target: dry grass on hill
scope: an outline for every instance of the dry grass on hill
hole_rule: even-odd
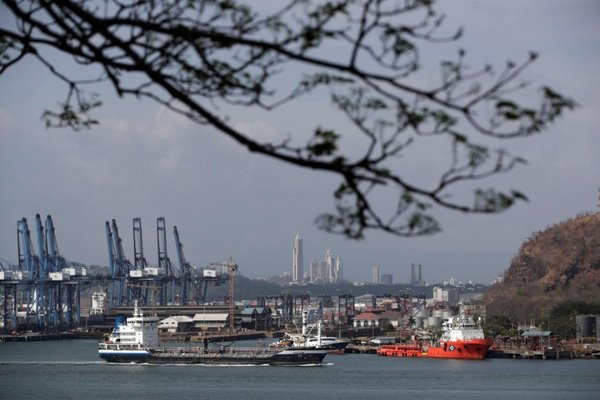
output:
[[[540,317],[558,303],[567,300],[594,302],[600,302],[600,213],[581,215],[533,234],[524,242],[505,274],[504,283],[495,285],[486,294],[486,301],[488,305],[488,314],[506,316],[512,319],[525,320]]]

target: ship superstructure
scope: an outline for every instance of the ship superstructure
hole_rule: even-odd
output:
[[[326,350],[329,352],[343,352],[349,343],[349,340],[342,339],[330,336],[322,336],[321,327],[321,321],[318,321],[314,324],[308,324],[308,312],[304,311],[302,314],[302,328],[300,333],[295,334],[286,332],[283,339],[273,344],[273,347],[279,348],[286,347],[301,349],[319,349]],[[312,332],[315,328],[317,331],[316,335]]]
[[[377,351],[378,355],[400,357],[419,357],[442,358],[465,359],[481,359],[485,358],[488,350],[494,342],[490,339],[485,337],[482,327],[470,316],[461,314],[460,315],[451,317],[442,324],[442,334],[439,340],[431,344],[427,344],[421,343],[385,345],[380,347]]]

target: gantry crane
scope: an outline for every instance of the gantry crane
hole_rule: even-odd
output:
[[[193,284],[194,269],[189,262],[186,261],[183,250],[183,245],[180,239],[178,231],[177,226],[174,226],[173,231],[174,236],[177,250],[178,259],[180,267],[180,273],[182,289],[181,290],[181,305],[188,306],[190,299],[190,284]]]
[[[131,289],[126,287],[126,282],[133,267],[131,263],[126,257],[124,252],[122,240],[119,233],[116,220],[112,218],[112,232],[108,220],[105,225],[108,249],[109,264],[111,268],[112,280],[109,303],[109,308],[113,308],[113,300],[117,301],[116,306],[129,305],[131,298]]]
[[[175,294],[176,296],[175,284],[177,279],[173,265],[168,255],[167,251],[166,224],[164,216],[157,218],[157,239],[158,261],[159,270],[165,270],[165,276],[161,285],[160,300],[159,299],[160,305],[167,305],[169,297],[171,304],[175,304]]]
[[[192,300],[197,305],[205,303],[207,288],[209,283],[218,286],[224,283],[226,278],[207,269],[200,270],[200,269],[191,265],[185,258],[183,250],[183,245],[180,239],[178,230],[175,225],[173,231],[176,244],[180,270],[181,294],[181,305],[188,305]],[[214,265],[225,266],[221,263],[215,263]],[[195,293],[191,293],[193,287]]]

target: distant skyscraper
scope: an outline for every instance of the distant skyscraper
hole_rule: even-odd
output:
[[[335,269],[336,273],[336,283],[337,283],[341,282],[344,278],[343,269],[343,265],[342,261],[340,257],[337,257],[336,260],[336,265]]]
[[[418,265],[413,263],[412,265],[411,263],[411,279],[410,283],[413,285],[423,285],[424,282],[422,276],[422,265]]]
[[[393,278],[392,274],[381,274],[380,281],[381,279],[381,284],[388,285],[392,285],[393,283]]]
[[[379,266],[374,266],[372,269],[372,283],[375,284],[379,284],[380,282],[380,270]]]
[[[317,283],[337,283],[343,281],[343,264],[340,257],[334,257],[332,250],[326,250],[323,261],[312,261],[310,265],[310,282]]]
[[[325,254],[325,261],[327,265],[327,270],[325,275],[326,277],[327,282],[331,282],[329,283],[335,282],[335,268],[333,252],[331,250],[327,250]]]
[[[294,243],[293,251],[292,270],[292,278],[294,282],[299,282],[303,280],[304,273],[303,268],[303,244],[302,240],[297,233]]]

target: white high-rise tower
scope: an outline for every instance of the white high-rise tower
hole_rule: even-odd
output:
[[[336,260],[336,269],[335,267],[336,273],[336,283],[340,283],[344,278],[343,273],[343,265],[342,261],[340,257],[337,257]]]
[[[372,269],[372,283],[375,284],[380,284],[380,267],[378,266],[373,266]]]
[[[303,249],[302,240],[297,233],[294,243],[293,251],[292,270],[292,278],[294,282],[299,282],[303,280],[304,271],[303,270]]]

